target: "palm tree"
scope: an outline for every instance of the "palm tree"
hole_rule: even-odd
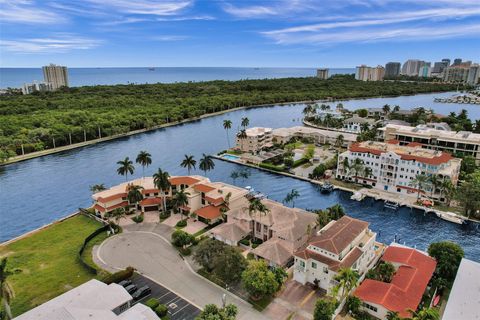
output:
[[[248,117],[245,117],[241,119],[241,126],[245,129],[247,128],[249,124],[249,121]]]
[[[228,131],[230,128],[231,130],[232,122],[231,120],[224,120],[223,123],[223,127],[226,131],[227,137],[228,148],[230,149],[230,141]]]
[[[146,176],[145,175],[144,169],[149,166],[152,162],[151,154],[146,151],[140,151],[136,159],[136,163],[140,164],[142,167],[142,177]]]
[[[363,173],[364,177],[368,178],[372,175],[373,169],[372,171],[371,167],[365,167],[363,171]]]
[[[120,175],[126,176],[125,177],[127,182],[128,180],[128,173],[133,174],[135,169],[133,165],[133,163],[129,158],[129,157],[124,158],[126,159],[117,162],[118,166],[119,165],[121,166],[117,169],[117,173]]]
[[[90,186],[90,190],[92,193],[96,193],[106,190],[106,188],[104,184],[97,184]]]
[[[360,125],[360,129],[362,133],[365,132],[366,132],[370,130],[370,126],[369,123],[363,123]]]
[[[337,287],[336,285],[333,290],[334,296],[336,296],[337,295],[339,290],[342,289],[342,293],[341,296],[344,297],[353,289],[355,288],[358,282],[360,276],[359,276],[358,272],[350,268],[341,268],[338,273],[335,277],[335,280],[338,281]]]
[[[138,208],[138,202],[140,202],[144,197],[142,191],[144,188],[141,186],[131,184],[127,187],[128,189],[127,198],[130,204],[134,203],[135,205],[135,210],[139,209]]]
[[[419,200],[420,196],[420,192],[424,190],[423,189],[425,185],[428,181],[428,177],[426,175],[420,174],[418,175],[416,175],[414,179],[409,182],[410,186],[412,186],[417,189],[417,201]]]
[[[444,180],[441,185],[441,193],[445,195],[445,199],[447,203],[448,206],[450,206],[452,200],[455,194],[455,187],[451,181],[452,180]]]
[[[182,189],[183,190],[179,190],[175,195],[173,203],[174,203],[174,207],[177,209],[182,209],[180,208],[188,205],[188,197],[190,194],[190,193],[185,191]],[[184,216],[182,211],[180,210],[181,218],[182,222]]]
[[[288,193],[283,201],[285,203],[292,203],[292,206],[294,209],[295,205],[295,199],[299,197],[300,196],[299,192],[295,189],[293,189]]]
[[[383,112],[386,114],[390,113],[390,105],[386,104],[382,107]]]
[[[353,173],[354,171],[355,181],[356,183],[358,179],[358,177],[357,179],[359,173],[363,171],[364,167],[363,162],[361,159],[357,158],[353,161],[355,162],[350,166],[350,169]]]
[[[190,175],[191,169],[196,169],[196,160],[194,160],[194,156],[192,155],[186,155],[185,154],[184,159],[181,163],[181,165],[183,168],[187,168],[188,174],[189,175]]]
[[[257,212],[261,214],[259,215],[265,215],[270,211],[265,204],[262,203],[260,199],[256,198],[253,198],[249,201],[248,212],[250,216],[251,217],[256,217]],[[256,223],[255,218],[253,220],[253,238],[254,240],[256,235],[255,228]]]
[[[434,308],[424,308],[418,311],[409,310],[412,315],[412,320],[439,320],[440,318],[438,310]]]
[[[238,138],[243,139],[247,138],[247,134],[245,129],[242,130],[237,134]]]
[[[126,216],[126,212],[124,208],[117,208],[108,213],[108,217],[113,218],[114,221],[116,225],[120,225],[119,224],[120,219]]]
[[[206,177],[207,171],[214,169],[215,165],[215,164],[211,156],[209,155],[203,154],[203,156],[200,162],[199,166],[200,170],[204,171]]]
[[[393,109],[393,113],[396,113],[400,111],[400,106],[399,105],[395,105]]]
[[[344,175],[347,176],[347,172],[351,171],[350,170],[350,165],[349,160],[348,158],[344,158],[342,165],[343,167]]]
[[[341,133],[340,135],[338,135],[335,141],[335,147],[340,148],[343,146],[344,142],[344,137]]]
[[[2,304],[6,319],[13,319],[12,314],[10,308],[10,304],[15,295],[12,287],[8,281],[8,277],[13,273],[7,270],[7,257],[1,259],[0,266],[0,303]]]
[[[431,198],[433,198],[433,196],[437,188],[440,184],[441,182],[437,175],[431,175],[428,179],[428,181],[431,185]]]
[[[343,207],[339,204],[335,204],[327,209],[328,212],[330,217],[334,220],[338,220],[339,219],[345,215],[345,211]]]
[[[163,201],[163,210],[165,213],[167,208],[166,203],[166,199],[167,195],[169,192],[171,185],[169,180],[170,176],[168,172],[163,170],[159,168],[157,172],[153,175],[154,183],[155,187],[162,193]]]

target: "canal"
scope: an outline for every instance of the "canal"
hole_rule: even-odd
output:
[[[246,109],[185,124],[81,148],[0,167],[0,242],[15,237],[65,216],[81,207],[88,207],[91,203],[89,185],[100,183],[110,186],[123,182],[125,178],[116,174],[117,161],[127,156],[134,160],[139,150],[147,150],[152,154],[153,164],[145,170],[146,175],[150,175],[159,168],[169,171],[171,175],[186,174],[186,170],[178,166],[185,154],[194,155],[197,161],[203,153],[212,154],[227,148],[227,135],[221,124],[225,118],[234,121],[229,137],[231,145],[234,140],[234,132],[239,125],[242,117],[249,117],[251,126],[268,126],[274,128],[301,125],[301,113],[304,105],[287,105]],[[304,208],[325,208],[337,203],[341,204],[351,216],[371,222],[372,230],[378,233],[378,240],[389,243],[396,237],[408,245],[424,250],[432,241],[451,240],[461,244],[469,258],[480,262],[480,232],[477,227],[462,227],[410,209],[391,210],[383,209],[383,203],[367,199],[362,202],[351,201],[349,193],[337,191],[327,195],[321,194],[312,184],[295,179],[250,169],[251,175],[247,180],[237,179],[235,183],[240,186],[249,185],[280,202],[293,187],[301,194],[295,205]],[[433,109],[438,113],[447,114],[465,107],[472,119],[480,119],[480,110],[479,106],[433,103],[433,96],[446,97],[452,93],[400,97],[342,101],[345,106],[353,109],[360,107],[380,107],[385,104],[398,105],[404,109],[420,106]],[[215,169],[207,174],[212,181],[225,181],[231,183],[230,172],[244,167],[217,160]],[[142,176],[141,167],[137,167],[134,177]],[[194,174],[203,174],[197,170]]]

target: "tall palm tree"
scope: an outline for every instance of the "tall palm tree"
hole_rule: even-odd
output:
[[[286,203],[292,203],[292,206],[294,209],[295,205],[295,199],[299,197],[300,195],[297,189],[292,189],[286,196],[284,200],[282,200]]]
[[[180,208],[188,205],[188,197],[190,194],[190,193],[183,190],[179,190],[175,195],[173,203],[174,203],[174,207],[177,209],[181,209]],[[182,211],[180,211],[182,222],[184,216]]]
[[[138,207],[138,203],[144,198],[142,191],[144,189],[142,186],[130,184],[128,187],[128,189],[127,198],[130,204],[134,203],[135,205],[135,209],[137,212]]]
[[[358,272],[350,268],[341,268],[336,276],[335,275],[335,280],[338,281],[338,285],[334,287],[333,293],[334,291],[334,296],[336,296],[337,295],[339,290],[342,289],[342,293],[341,296],[344,297],[353,289],[355,288],[358,282],[360,276],[359,276]]]
[[[232,121],[227,119],[223,121],[223,127],[226,131],[228,147],[230,150],[230,141],[228,131],[229,133],[229,129],[231,129],[232,123]]]
[[[336,204],[328,208],[327,209],[328,212],[330,217],[334,220],[338,220],[339,219],[345,215],[345,211],[343,207],[339,204]]]
[[[133,165],[133,162],[128,158],[130,157],[127,157],[123,160],[121,160],[116,163],[119,165],[117,172],[120,176],[121,175],[125,176],[127,182],[128,180],[128,174],[133,174],[135,169]]]
[[[335,141],[335,147],[340,148],[343,146],[344,142],[344,135],[340,134],[341,135],[338,135]]]
[[[247,134],[245,129],[241,130],[239,130],[241,131],[237,134],[240,139],[244,139],[247,138]]]
[[[364,167],[362,159],[356,158],[353,163],[350,167],[350,169],[353,173],[354,171],[355,180],[357,183],[358,178],[357,178],[359,174],[363,171]]]
[[[431,198],[433,198],[433,196],[437,188],[441,183],[441,182],[437,175],[431,175],[428,179],[429,184],[430,182],[431,188]]]
[[[245,129],[247,128],[249,124],[249,121],[248,117],[245,117],[241,119],[241,126]]]
[[[400,106],[399,105],[395,105],[393,109],[393,113],[396,113],[400,111]]]
[[[265,215],[270,211],[266,205],[262,203],[260,199],[256,198],[252,198],[249,202],[248,211],[250,217],[253,217],[253,239],[255,239],[256,234],[255,229],[256,221],[255,219],[258,212],[261,215]]]
[[[163,170],[159,168],[157,172],[153,175],[154,183],[155,187],[162,193],[163,201],[163,210],[165,213],[167,208],[166,203],[166,197],[170,190],[171,185],[169,180],[170,176],[168,172]]]
[[[364,177],[368,178],[369,177],[372,175],[373,169],[372,171],[371,167],[365,167],[363,171],[363,173]]]
[[[347,176],[347,172],[351,171],[350,170],[350,165],[349,160],[348,158],[344,158],[342,165],[343,167],[344,175]]]
[[[204,171],[206,177],[207,171],[213,170],[215,166],[215,164],[212,157],[209,155],[203,154],[201,161],[200,159],[199,169],[203,171]]]
[[[15,295],[12,287],[8,281],[8,277],[13,273],[7,270],[7,257],[1,259],[0,266],[0,301],[3,307],[6,319],[13,319],[10,307],[11,300],[13,299]]]
[[[119,221],[122,220],[120,219],[126,216],[126,212],[124,208],[117,208],[108,213],[108,217],[112,218],[117,226],[118,224],[119,226]]]
[[[140,164],[142,167],[142,177],[146,176],[144,171],[146,166],[147,168],[152,162],[151,154],[146,151],[140,151],[136,159],[136,163]]]
[[[196,160],[194,160],[194,156],[192,155],[186,155],[185,154],[184,159],[181,163],[181,165],[183,168],[187,168],[188,174],[189,175],[190,175],[191,169],[196,169]]]
[[[414,179],[410,181],[409,185],[417,189],[417,201],[419,200],[420,196],[420,192],[423,191],[424,186],[426,185],[428,181],[428,177],[426,175],[420,174],[418,175],[416,175]]]
[[[452,200],[455,195],[456,190],[455,187],[451,181],[452,180],[444,180],[441,184],[441,194],[445,195],[445,199],[448,206],[450,206]]]
[[[382,107],[383,112],[386,114],[390,113],[390,105],[386,104]]]
[[[106,190],[106,188],[104,184],[95,184],[91,186],[90,185],[90,190],[92,193],[96,193]]]

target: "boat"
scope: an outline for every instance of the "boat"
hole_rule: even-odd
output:
[[[155,71],[155,68],[153,67],[148,68],[149,71]]]
[[[384,208],[392,209],[393,210],[397,210],[399,208],[399,204],[395,202],[386,200],[384,202]]]
[[[320,187],[321,194],[322,193],[329,193],[333,191],[334,189],[334,187],[330,182],[326,181],[328,182],[324,182]]]
[[[462,225],[465,224],[466,220],[465,219],[455,215],[447,213],[439,212],[436,213],[437,217],[438,217],[446,221]]]
[[[362,201],[366,196],[366,195],[358,191],[354,193],[350,198],[351,200]]]

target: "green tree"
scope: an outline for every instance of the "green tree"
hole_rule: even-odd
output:
[[[334,144],[336,148],[341,148],[344,144],[344,136],[343,134],[339,134],[336,139]]]
[[[230,141],[228,131],[229,133],[229,129],[231,129],[232,123],[232,121],[230,120],[224,120],[223,123],[223,127],[226,131],[227,137],[228,148],[230,149]]]
[[[336,302],[333,300],[322,299],[318,299],[316,302],[314,310],[313,319],[316,320],[331,320],[335,311],[336,307]]]
[[[420,174],[418,175],[416,175],[414,179],[410,181],[409,185],[417,189],[417,200],[421,199],[420,198],[420,193],[424,191],[424,188],[428,181],[428,177],[426,175]]]
[[[140,151],[136,159],[136,163],[140,164],[142,167],[142,177],[146,176],[145,175],[145,167],[147,167],[152,163],[152,159],[151,154],[146,151]]]
[[[480,208],[480,170],[477,170],[473,173],[468,175],[466,179],[458,188],[456,193],[456,197],[462,206],[464,210],[464,214],[467,216],[473,215],[472,214],[478,218],[477,212]]]
[[[130,184],[127,188],[128,192],[127,194],[127,198],[130,204],[135,204],[135,209],[137,212],[138,208],[138,204],[144,197],[142,191],[144,188],[141,186]]]
[[[472,156],[468,155],[464,157],[463,158],[461,164],[461,171],[465,174],[467,175],[473,173],[477,167],[475,158]]]
[[[386,317],[387,320],[401,320],[401,319],[398,312],[392,311],[388,311]]]
[[[345,215],[345,211],[343,207],[339,204],[336,204],[328,208],[327,209],[330,216],[330,219],[337,220],[344,216]]]
[[[166,198],[170,191],[171,184],[170,181],[170,176],[168,172],[164,171],[160,168],[159,168],[157,172],[153,175],[153,181],[156,188],[161,192],[163,200],[163,211],[166,212],[167,208],[166,202]]]
[[[190,175],[191,169],[196,169],[196,160],[194,160],[194,156],[192,155],[185,155],[183,160],[181,163],[181,167],[186,168],[187,168],[188,174],[189,175]]]
[[[182,222],[184,217],[183,213],[183,209],[182,211],[181,208],[188,205],[188,197],[190,194],[191,193],[184,191],[186,190],[178,190],[174,196],[173,202],[175,210],[176,212],[179,208],[180,210],[181,220]]]
[[[215,239],[210,239],[210,238],[200,242],[197,247],[194,253],[193,257],[194,261],[209,272],[213,271],[215,267],[215,258],[219,252],[223,251],[226,245],[222,242]]]
[[[238,313],[238,309],[235,305],[231,304],[226,305],[224,308],[220,308],[213,304],[207,304],[204,308],[202,312],[194,319],[199,320],[235,320]]]
[[[457,244],[452,242],[446,241],[431,243],[428,249],[428,254],[432,257],[436,259],[437,263],[436,272],[439,277],[444,279],[450,282],[454,280],[459,266],[461,261],[464,256],[464,252],[462,248]]]
[[[362,302],[358,297],[351,295],[352,296],[348,296],[346,302],[346,307],[349,312],[351,312],[351,314],[356,315],[360,312],[360,308],[362,304]]]
[[[359,116],[363,118],[364,118],[368,116],[368,110],[364,109],[360,109],[356,110],[356,112],[358,115]]]
[[[244,129],[245,131],[248,126],[250,122],[248,118],[249,117],[245,117],[241,119],[241,125]]]
[[[434,308],[424,308],[418,311],[411,311],[412,316],[412,320],[439,320],[440,316],[438,310]]]
[[[341,268],[335,277],[335,280],[339,283],[332,289],[332,297],[336,297],[339,291],[341,290],[341,294],[342,298],[346,297],[351,290],[355,288],[358,282],[360,276],[359,276],[358,272],[350,268]]]
[[[288,277],[288,273],[281,267],[273,267],[272,270],[275,276],[275,278],[280,288],[282,287]]]
[[[213,170],[215,166],[215,164],[212,157],[208,155],[204,154],[203,154],[202,158],[201,158],[199,166],[200,170],[204,171],[206,177],[207,174],[207,171]]]
[[[7,278],[13,273],[7,269],[7,257],[3,257],[0,263],[0,301],[3,311],[5,319],[13,319],[10,307],[11,302],[15,296],[14,291]]]
[[[107,214],[108,217],[113,219],[115,223],[118,227],[119,224],[119,221],[126,216],[126,212],[124,208],[116,208]]]
[[[128,158],[130,157],[127,157],[123,160],[121,160],[116,163],[120,166],[117,169],[117,173],[120,175],[125,176],[126,181],[128,181],[128,174],[133,174],[135,169],[133,165],[133,162]]]
[[[241,274],[247,268],[247,263],[245,258],[237,248],[230,246],[226,246],[215,255],[213,263],[214,265],[213,274],[223,281],[223,282],[228,284],[237,283],[241,278]]]
[[[269,296],[276,292],[279,288],[277,280],[274,273],[268,268],[268,266],[264,260],[250,260],[248,265],[246,269],[242,274],[242,283],[247,292],[251,295],[253,299],[259,299],[264,297]]]
[[[171,234],[172,243],[177,247],[185,248],[186,246],[191,244],[194,238],[193,236],[184,231],[180,230],[176,230]]]
[[[325,173],[327,169],[326,165],[322,163],[315,167],[311,175],[311,178],[315,179],[319,179],[323,178]]]
[[[93,194],[106,190],[106,188],[104,184],[96,184],[91,186],[90,185],[90,190]]]
[[[262,203],[260,199],[256,198],[253,198],[249,201],[248,212],[251,218],[252,216],[254,221],[253,226],[253,238],[254,240],[256,236],[255,225],[256,225],[255,220],[257,213],[261,215],[265,215],[270,211],[265,204]]]

